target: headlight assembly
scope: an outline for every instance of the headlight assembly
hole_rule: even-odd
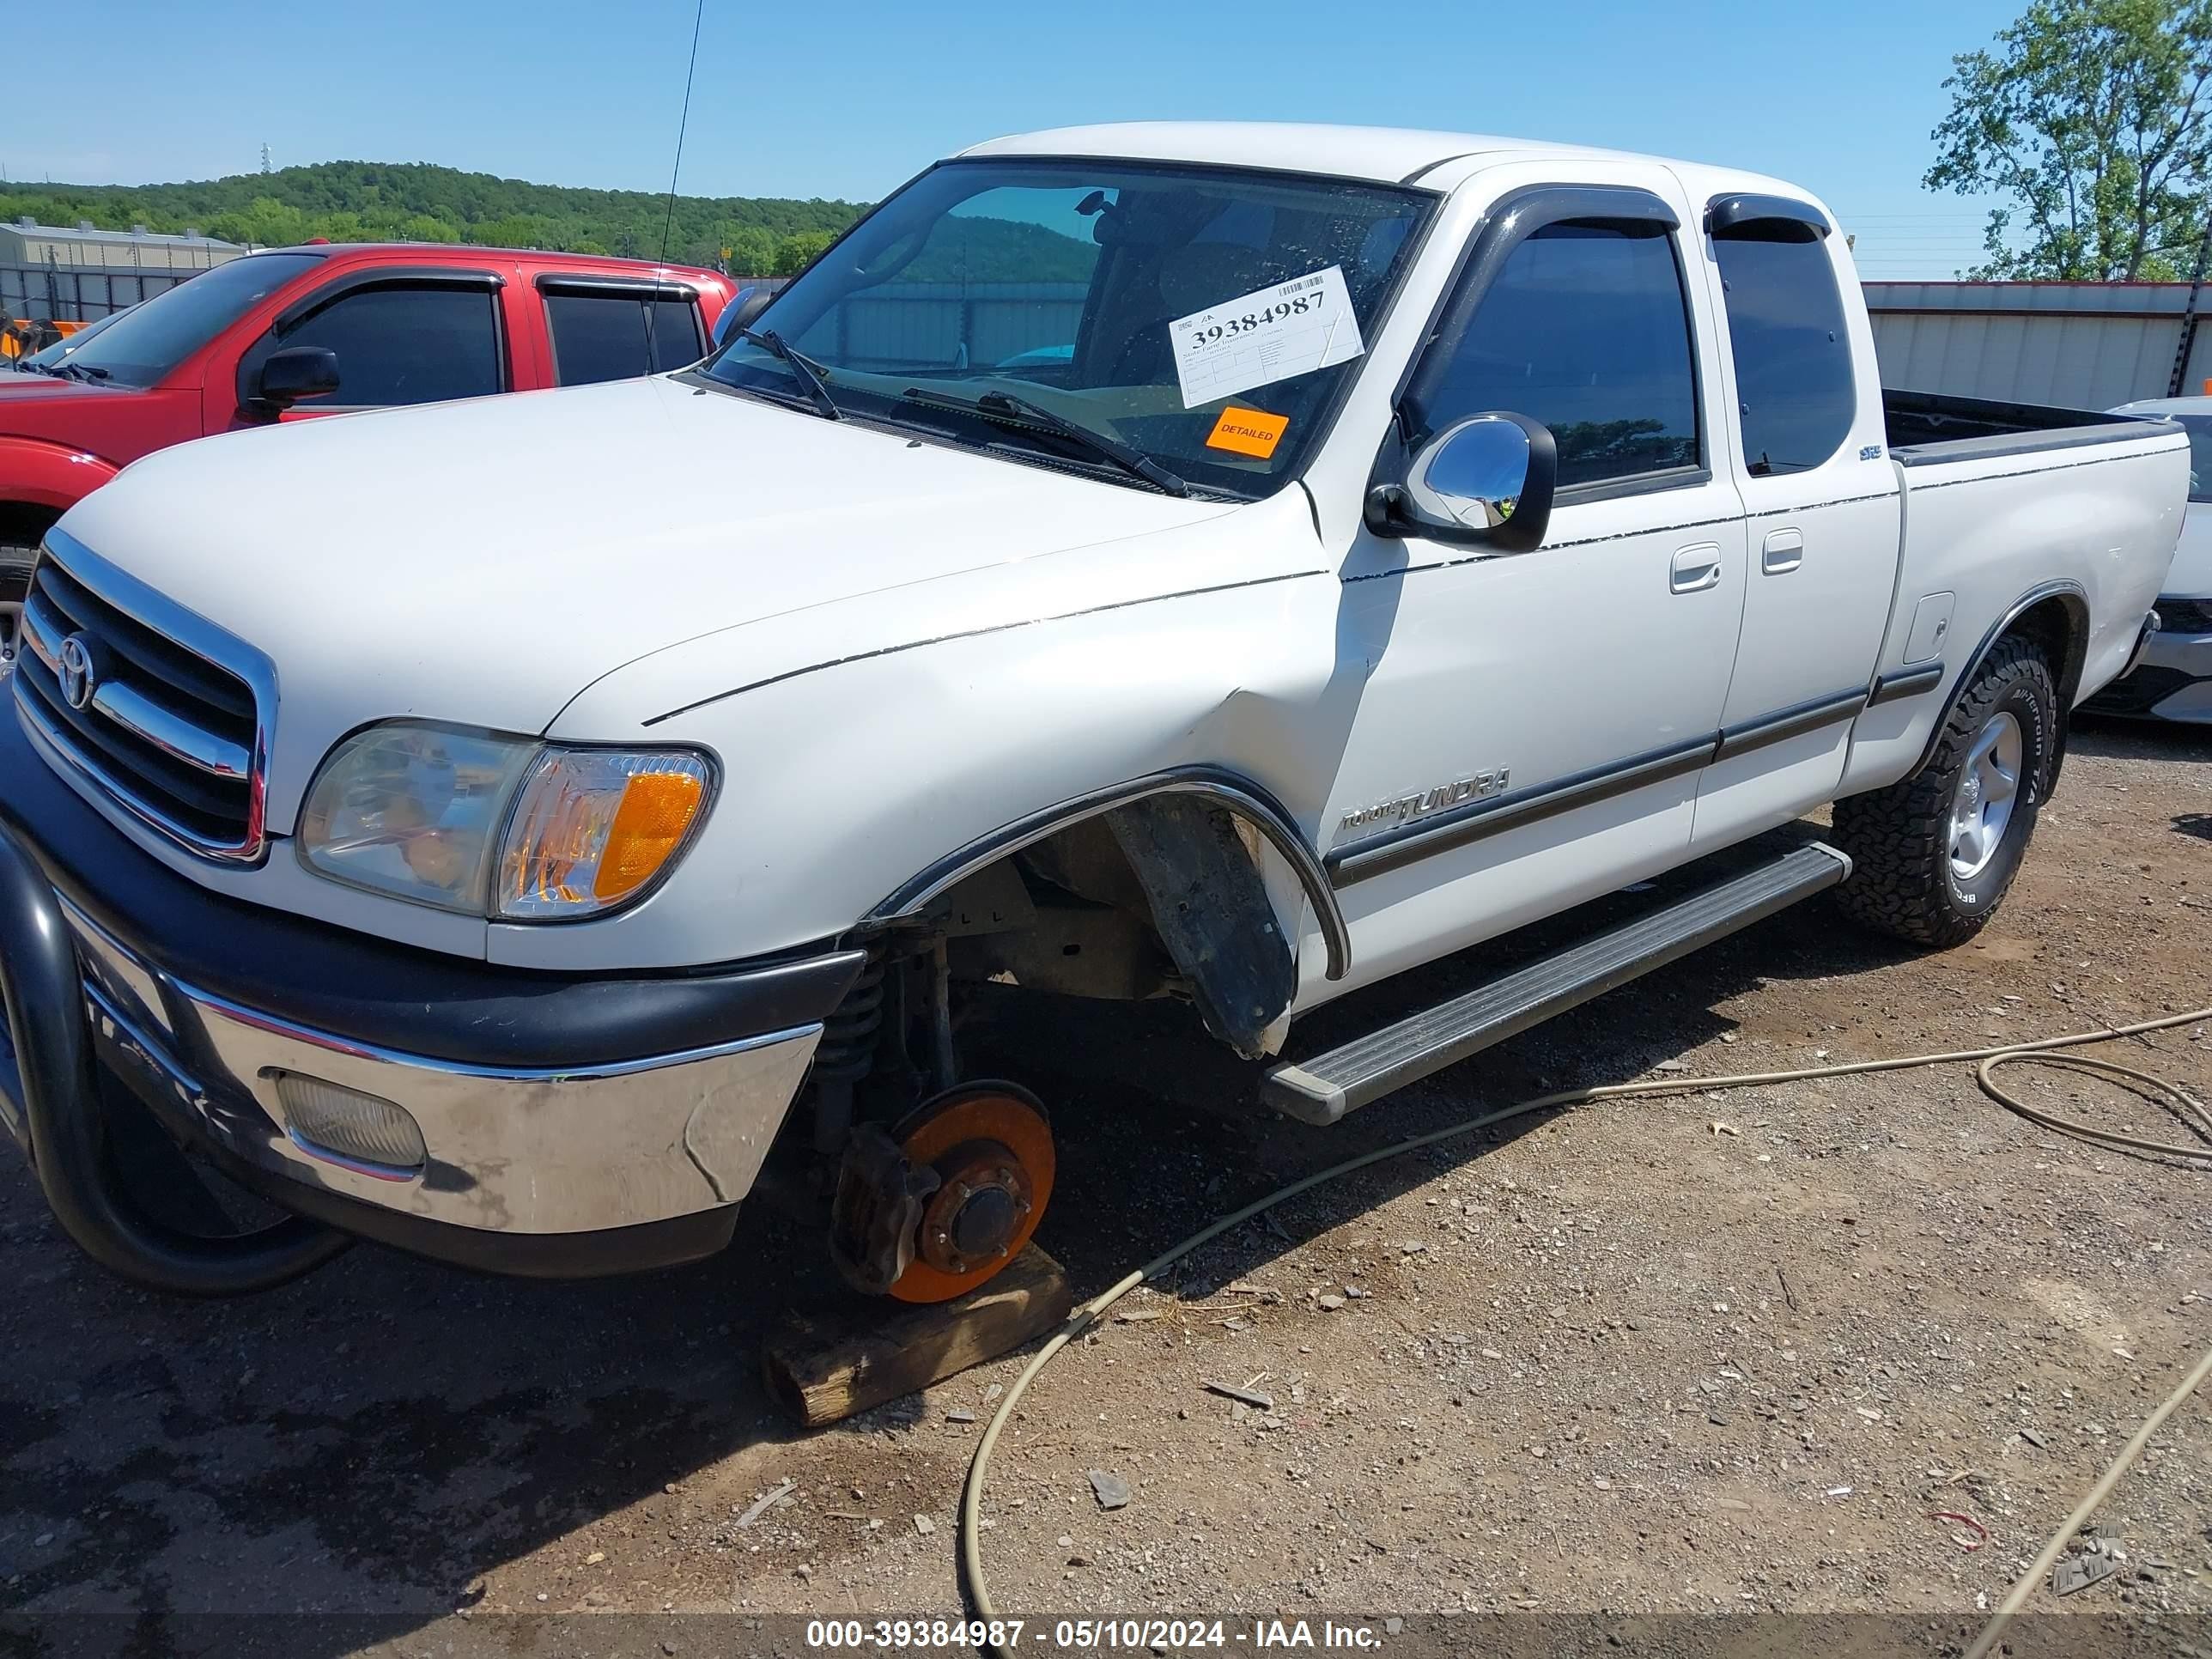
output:
[[[712,777],[703,757],[678,751],[635,752],[556,749],[540,755],[528,775],[505,836],[493,893],[496,915],[535,920],[587,915],[618,905],[650,884],[671,865],[702,816]]]
[[[573,919],[604,913],[640,896],[672,867],[705,816],[714,781],[711,763],[697,751],[573,749],[428,724],[398,722],[369,728],[343,741],[326,757],[310,789],[300,823],[299,853],[310,869],[338,881],[463,914],[529,921]]]

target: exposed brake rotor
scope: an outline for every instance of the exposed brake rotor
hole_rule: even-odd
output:
[[[1056,1160],[1048,1121],[1042,1104],[1029,1091],[1000,1080],[959,1085],[924,1102],[889,1129],[856,1130],[842,1164],[833,1221],[832,1250],[842,1274],[857,1288],[915,1304],[948,1301],[989,1280],[1026,1246],[1050,1197]]]

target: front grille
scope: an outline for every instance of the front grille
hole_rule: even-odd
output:
[[[275,699],[266,660],[204,620],[169,603],[63,533],[51,532],[22,612],[22,650],[15,678],[18,708],[63,755],[137,816],[201,855],[234,860],[258,859],[262,850],[265,725]]]
[[[2212,601],[2161,597],[2155,603],[2161,632],[2196,635],[2212,632]]]

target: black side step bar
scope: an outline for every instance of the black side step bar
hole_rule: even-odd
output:
[[[1334,1123],[1345,1115],[1841,882],[1851,871],[1849,857],[1825,843],[1811,843],[1723,882],[1301,1063],[1281,1062],[1269,1069],[1261,1089],[1262,1101],[1288,1115],[1315,1124]]]

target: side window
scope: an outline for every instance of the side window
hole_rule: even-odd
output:
[[[574,386],[618,380],[682,368],[698,361],[704,354],[696,306],[692,301],[609,293],[554,291],[545,295],[546,316],[552,339],[557,385]]]
[[[1420,416],[1431,433],[1466,416],[1492,410],[1516,412],[1546,424],[1557,440],[1561,489],[1697,466],[1701,454],[1691,322],[1673,245],[1664,228],[1567,222],[1540,228],[1510,252],[1458,341],[1450,345],[1448,365]]]
[[[1794,223],[1762,220],[1744,227],[1745,234],[1717,236],[1714,247],[1723,285],[1747,469],[1756,477],[1806,471],[1827,460],[1849,435],[1857,403],[1845,315],[1829,251],[1814,232]]]
[[[368,289],[341,297],[285,334],[276,343],[283,347],[324,347],[337,354],[341,385],[329,404],[335,407],[405,405],[486,395],[504,390],[495,291],[454,287]]]

